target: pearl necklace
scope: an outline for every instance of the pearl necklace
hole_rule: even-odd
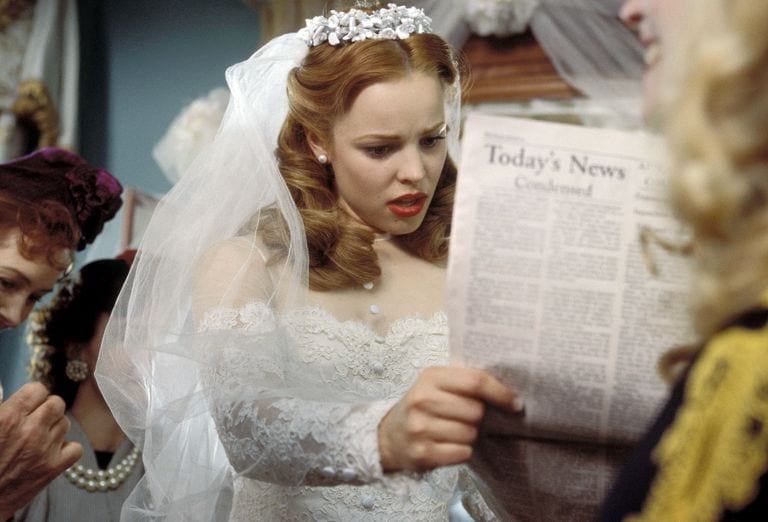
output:
[[[371,304],[369,307],[369,313],[373,315],[378,315],[381,311],[380,307],[376,304]],[[372,290],[374,287],[374,281],[370,281],[365,283],[361,286],[366,290]]]
[[[116,466],[108,468],[104,470],[99,469],[95,470],[85,467],[79,463],[67,469],[64,474],[67,479],[74,485],[89,492],[105,492],[109,490],[114,490],[121,486],[130,474],[139,458],[139,452],[138,447],[134,446],[127,456],[120,461]]]
[[[376,233],[374,237],[374,242],[387,241],[391,240],[393,236],[389,233]],[[376,304],[371,304],[369,307],[369,314],[376,315],[381,313],[381,308]],[[374,281],[369,281],[362,285],[363,288],[370,291],[374,288]]]

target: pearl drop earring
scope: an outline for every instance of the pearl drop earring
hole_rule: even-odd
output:
[[[327,155],[323,154],[319,154],[317,157],[317,159],[319,163],[324,165],[328,163],[328,159]]]

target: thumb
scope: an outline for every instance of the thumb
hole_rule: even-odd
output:
[[[71,441],[64,441],[61,449],[59,467],[65,469],[75,464],[82,456],[84,451],[82,446],[80,443]]]

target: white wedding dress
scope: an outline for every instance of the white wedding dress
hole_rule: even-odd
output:
[[[447,320],[442,312],[429,319],[405,319],[395,322],[385,335],[379,335],[364,324],[352,321],[339,321],[323,309],[312,307],[293,311],[285,320],[292,333],[295,349],[300,352],[286,356],[302,365],[291,369],[280,368],[263,358],[263,352],[243,345],[232,361],[247,371],[215,372],[211,389],[229,389],[233,399],[219,402],[217,413],[220,435],[233,465],[244,474],[236,479],[233,520],[448,520],[448,508],[457,480],[457,468],[440,469],[418,477],[399,473],[385,478],[379,464],[377,426],[382,416],[405,392],[423,367],[447,364]],[[247,413],[240,398],[243,390],[253,386],[253,368],[262,366],[262,379],[269,371],[264,365],[281,374],[281,379],[295,380],[305,373],[300,382],[313,381],[312,390],[323,390],[325,396],[314,401],[311,397],[274,399]],[[223,309],[209,315],[204,324],[206,330],[243,327],[246,331],[264,327],[264,314],[271,313],[261,304],[253,304],[240,309]],[[378,400],[354,401],[355,397],[383,397]],[[327,401],[329,396],[339,397],[339,401]]]
[[[481,519],[492,519],[491,513],[477,507],[484,505],[462,466],[447,467],[424,473],[382,473],[378,448],[378,425],[383,416],[408,390],[424,367],[449,364],[447,316],[440,310],[427,312],[417,298],[400,293],[399,303],[387,296],[404,285],[417,293],[427,292],[434,278],[444,279],[444,270],[424,262],[405,275],[383,274],[382,278],[393,286],[368,290],[356,289],[333,293],[314,293],[318,300],[279,315],[258,300],[236,306],[208,308],[199,327],[202,333],[218,340],[216,351],[210,354],[206,387],[213,396],[213,411],[220,439],[236,472],[231,520],[332,521],[388,520],[446,521],[458,481],[467,490],[469,509]],[[365,316],[341,320],[336,317],[361,308],[367,311]],[[364,304],[379,297],[382,310]],[[389,320],[386,310],[396,310],[397,319]],[[408,314],[409,306],[416,306],[414,314]],[[387,256],[387,246],[378,255]]]

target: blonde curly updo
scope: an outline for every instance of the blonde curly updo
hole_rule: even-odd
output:
[[[693,290],[694,319],[700,334],[709,334],[730,317],[755,305],[768,286],[768,32],[764,29],[768,16],[768,3],[749,0],[719,0],[704,3],[689,11],[676,53],[669,63],[667,75],[672,82],[664,113],[669,115],[666,122],[671,158],[671,180],[672,202],[679,215],[692,226],[697,265]]]

